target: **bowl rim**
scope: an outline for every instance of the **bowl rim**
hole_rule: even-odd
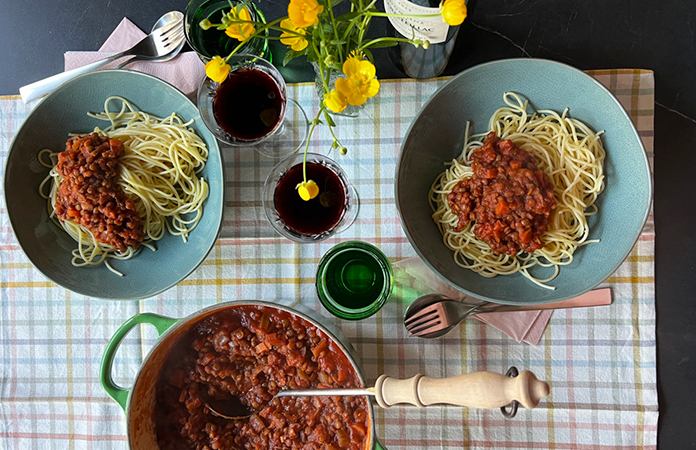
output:
[[[41,99],[32,109],[17,130],[9,146],[4,168],[3,193],[3,198],[14,238],[35,269],[51,282],[71,292],[93,298],[118,301],[130,301],[146,299],[160,294],[170,289],[183,281],[194,271],[198,268],[211,252],[217,242],[221,232],[224,218],[225,196],[225,190],[222,191],[219,211],[215,211],[220,218],[213,233],[215,237],[210,243],[201,256],[184,276],[162,288],[141,295],[125,297],[104,295],[96,297],[81,291],[79,288],[68,287],[63,283],[59,282],[39,268],[35,262],[35,258],[31,252],[27,252],[25,244],[18,239],[16,230],[22,224],[15,224],[16,220],[11,216],[7,199],[8,191],[7,187],[8,183],[7,170],[14,153],[19,151],[14,147],[21,132],[30,118],[39,113],[42,104],[55,94],[84,78],[111,73],[118,73],[127,77],[136,76],[150,79],[174,91],[187,103],[194,108],[197,113],[188,120],[202,119],[197,106],[183,91],[166,81],[151,74],[128,69],[102,69],[80,75],[64,83]],[[215,151],[218,155],[220,162],[219,168],[215,169],[224,185],[225,173],[225,166],[222,152],[215,136],[211,132],[212,140],[212,145],[206,141],[210,152]],[[210,207],[205,199],[204,210]],[[204,124],[202,124],[202,128],[208,131]]]
[[[402,228],[408,239],[418,256],[437,276],[451,287],[474,297],[500,304],[522,304],[527,305],[551,303],[570,299],[583,294],[593,289],[602,283],[616,271],[629,255],[639,238],[644,228],[652,208],[654,191],[654,183],[646,150],[638,131],[629,114],[615,95],[596,79],[582,70],[561,62],[542,58],[505,58],[479,64],[471,67],[450,78],[447,82],[437,89],[420,108],[407,130],[401,145],[395,168],[394,187],[396,207]],[[534,300],[525,302],[505,300],[473,292],[458,285],[439,272],[425,257],[414,241],[413,234],[402,213],[402,202],[399,192],[399,185],[398,181],[403,159],[404,148],[415,124],[422,115],[427,106],[433,102],[440,92],[460,77],[464,77],[472,72],[488,66],[515,63],[519,61],[555,65],[582,75],[602,91],[618,106],[625,121],[630,125],[631,131],[642,150],[641,157],[642,165],[647,172],[648,187],[647,207],[641,218],[641,225],[631,238],[632,244],[626,249],[618,263],[614,265],[603,280],[589,285],[584,289],[572,295],[567,295],[543,301]]]

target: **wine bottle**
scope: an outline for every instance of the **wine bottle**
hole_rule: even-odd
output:
[[[461,26],[450,26],[439,17],[439,8],[440,0],[384,0],[385,12],[392,14],[409,15],[438,15],[434,17],[417,18],[390,17],[387,25],[388,33],[393,36],[428,40],[430,44],[429,48],[417,47],[409,43],[400,43],[396,46],[390,48],[389,53],[393,63],[402,70],[404,74],[412,78],[422,79],[435,77],[441,74],[446,67],[454,47]],[[466,1],[467,5],[472,2]]]

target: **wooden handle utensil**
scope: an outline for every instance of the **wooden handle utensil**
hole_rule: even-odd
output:
[[[446,404],[474,408],[491,409],[503,407],[516,401],[528,410],[537,406],[540,400],[549,394],[549,384],[537,379],[532,372],[525,370],[516,377],[509,377],[501,374],[489,372],[476,372],[442,379],[430,378],[420,374],[405,380],[391,378],[385,375],[379,376],[374,387],[376,400],[381,407],[386,408],[399,404],[409,404],[421,407],[437,404]]]

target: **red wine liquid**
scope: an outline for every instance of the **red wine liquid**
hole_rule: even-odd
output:
[[[224,131],[233,137],[242,140],[258,140],[273,131],[281,119],[285,103],[278,85],[270,75],[258,69],[248,68],[231,72],[228,77],[218,88],[213,101],[213,110],[216,121]]]
[[[314,198],[308,201],[302,200],[297,191],[296,186],[303,181],[303,172],[302,163],[294,166],[280,178],[274,194],[274,206],[282,222],[290,229],[300,234],[309,235],[321,234],[333,228],[342,218],[345,212],[346,204],[346,188],[337,174],[329,168],[321,164],[307,162],[307,178],[315,181],[319,187],[319,194]]]

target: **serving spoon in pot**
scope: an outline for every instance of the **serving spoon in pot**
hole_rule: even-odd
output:
[[[374,396],[379,406],[386,408],[401,404],[408,404],[420,407],[435,405],[449,405],[487,409],[501,408],[506,417],[514,417],[505,408],[511,405],[515,413],[518,404],[528,409],[536,407],[541,399],[549,395],[549,387],[547,383],[537,379],[533,373],[527,370],[518,373],[514,367],[509,370],[507,375],[490,372],[476,372],[442,379],[432,378],[419,374],[407,379],[395,379],[383,374],[378,378],[374,387],[362,388],[289,390],[280,391],[274,398],[293,396]],[[210,398],[204,390],[204,401],[210,413],[219,417],[232,420],[247,418],[258,411],[242,403],[237,397],[221,400]]]

